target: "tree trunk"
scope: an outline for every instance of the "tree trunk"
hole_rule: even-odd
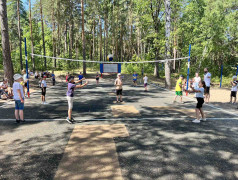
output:
[[[1,29],[2,45],[3,64],[4,70],[4,77],[6,77],[9,81],[11,88],[13,84],[13,77],[14,73],[13,66],[11,58],[10,46],[9,41],[8,24],[7,11],[6,0],[0,0],[0,25]]]
[[[19,43],[20,57],[20,65],[22,71],[23,69],[22,54],[22,39],[21,32],[20,17],[20,2],[19,1],[21,0],[17,0],[17,10],[18,24],[18,31]]]
[[[93,19],[93,46],[92,55],[92,59],[94,59],[95,55],[95,19]]]
[[[165,55],[166,59],[169,59],[170,57],[170,41],[169,43],[170,39],[170,35],[171,19],[171,15],[170,0],[164,0],[165,8],[165,12],[166,22],[165,26],[166,38],[165,51]],[[171,80],[170,63],[171,63],[170,61],[166,61],[165,64],[165,87],[171,89]]]
[[[56,27],[55,22],[54,16],[55,18],[54,9],[54,0],[53,2],[53,6],[52,9],[53,7],[52,12],[52,29],[53,33],[52,31],[52,37],[53,51],[53,57],[55,57],[56,57],[56,49],[55,34],[55,25]],[[57,64],[56,66],[56,59],[54,58],[53,61],[54,68],[56,68]]]
[[[34,54],[34,45],[33,40],[34,42],[33,37],[33,30],[32,25],[31,10],[31,0],[29,0],[29,21],[30,25],[31,37],[31,54]],[[33,55],[31,55],[32,62],[33,66],[33,72],[35,72],[35,60]]]
[[[43,12],[42,7],[42,0],[40,0],[40,8],[41,22],[42,34],[43,48],[43,52],[44,56],[46,56],[45,45],[44,30],[44,26],[43,15],[42,10]],[[44,57],[44,64],[46,70],[47,68],[47,66],[46,57]]]
[[[85,39],[84,35],[85,37],[84,30],[84,0],[81,0],[81,8],[82,22],[82,43],[83,55],[83,59],[86,60],[85,44]],[[83,74],[86,75],[86,62],[83,62]]]
[[[99,45],[100,57],[100,61],[104,60],[103,59],[102,50],[102,29],[101,18],[99,15],[99,29],[100,33],[99,31],[100,35],[100,41]]]
[[[68,52],[67,37],[67,32],[68,34],[67,29],[67,22],[66,20],[65,29],[65,33],[64,31],[65,36],[65,40],[64,49],[64,55],[66,58],[66,55]]]

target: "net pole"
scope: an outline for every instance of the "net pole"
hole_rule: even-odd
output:
[[[237,66],[236,77],[238,74],[238,64]]]
[[[189,80],[190,66],[190,62],[191,48],[191,43],[189,46],[189,53],[188,64],[187,77],[187,85],[186,90],[188,91]],[[187,96],[187,93],[186,94]]]
[[[26,67],[27,81],[27,91],[28,99],[30,97],[29,88],[29,80],[28,67],[27,53],[27,47],[26,42],[26,38],[24,38],[25,48],[25,53]]]
[[[222,82],[223,70],[223,64],[221,67],[221,71],[220,84],[220,89],[222,86]]]

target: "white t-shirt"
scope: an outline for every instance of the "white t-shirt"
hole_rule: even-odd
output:
[[[27,74],[24,74],[23,77],[24,82],[27,82]]]
[[[238,84],[234,85],[236,86],[232,86],[231,91],[233,91],[237,92],[238,89],[237,88]]]
[[[46,80],[42,80],[41,84],[43,84],[43,87],[47,87]]]
[[[207,87],[210,87],[211,79],[211,73],[207,72],[204,76],[204,80]]]
[[[201,92],[196,92],[195,94],[196,98],[204,98],[204,88],[203,87],[201,88],[196,88],[194,89],[199,91]]]
[[[199,77],[194,77],[193,87],[196,88],[198,88],[199,84],[199,83],[201,80],[201,78]]]
[[[148,83],[148,77],[146,76],[142,79],[144,79],[144,84]]]
[[[14,100],[20,100],[19,94],[18,94],[17,90],[20,90],[22,98],[24,98],[24,94],[23,87],[19,82],[14,82],[13,87]]]

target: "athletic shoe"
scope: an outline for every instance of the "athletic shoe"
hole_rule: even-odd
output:
[[[75,122],[74,118],[72,116],[71,118],[71,122]]]
[[[191,122],[195,123],[200,123],[200,120],[196,119]]]
[[[23,120],[20,120],[21,123],[25,123],[27,121]]]
[[[70,124],[72,124],[72,120],[71,120],[67,117],[66,121]]]
[[[206,118],[201,118],[200,121],[207,121]]]
[[[50,104],[48,102],[44,102],[44,104]]]
[[[20,122],[21,121],[16,119],[16,122],[17,124],[20,123]]]
[[[122,103],[124,101],[119,101]]]
[[[44,102],[43,102],[40,104],[44,104]]]

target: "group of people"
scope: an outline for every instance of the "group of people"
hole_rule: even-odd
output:
[[[204,68],[204,79],[202,82],[201,78],[198,73],[196,73],[194,78],[188,83],[190,88],[186,89],[185,90],[187,82],[185,80],[183,84],[184,76],[182,75],[180,75],[180,77],[177,81],[175,89],[176,96],[175,94],[174,102],[176,102],[176,99],[179,95],[180,99],[180,102],[183,103],[182,97],[183,95],[183,90],[187,91],[186,92],[186,93],[190,93],[194,92],[197,100],[197,103],[195,111],[196,113],[196,119],[191,122],[195,123],[199,123],[202,121],[207,121],[202,108],[204,103],[205,102],[210,103],[209,102],[210,96],[211,76],[211,74],[212,73],[208,72],[208,68]],[[205,97],[205,101],[204,100],[204,95]]]

